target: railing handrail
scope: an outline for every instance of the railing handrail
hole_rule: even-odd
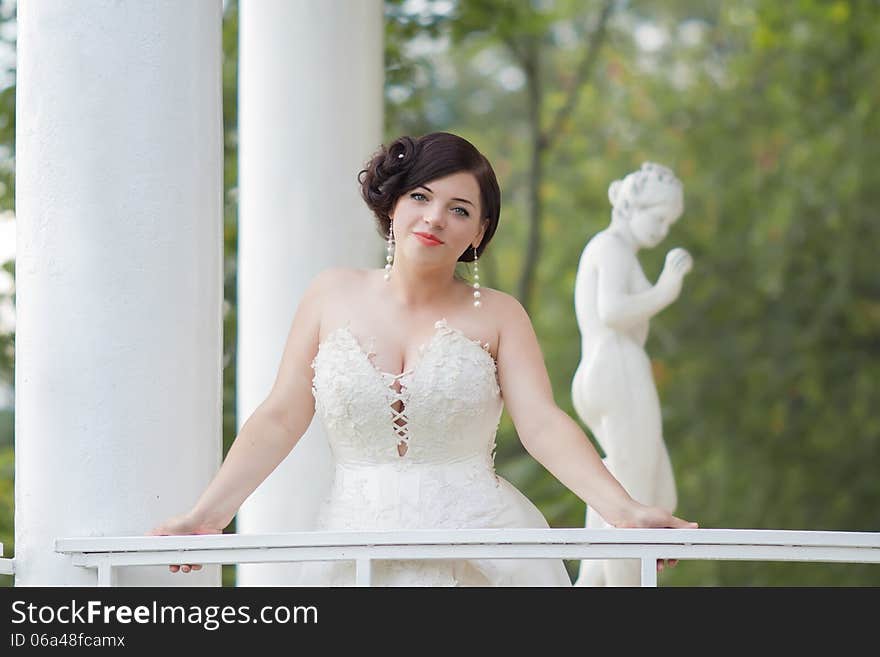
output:
[[[363,587],[372,583],[372,561],[386,559],[499,559],[518,558],[605,559],[640,559],[642,586],[656,586],[656,559],[758,560],[880,563],[880,533],[823,531],[732,529],[601,529],[560,528],[556,529],[490,529],[298,532],[279,534],[222,534],[175,536],[144,536],[57,538],[55,551],[71,555],[73,565],[97,569],[97,586],[114,586],[119,566],[178,564],[182,563],[221,564],[343,560],[356,562],[355,583]]]
[[[149,551],[156,552],[171,551],[301,547],[351,547],[355,546],[516,544],[577,545],[587,544],[604,545],[632,545],[639,544],[657,546],[690,545],[717,546],[751,545],[758,546],[845,547],[880,550],[880,532],[817,531],[812,530],[708,529],[610,529],[553,528],[549,529],[489,529],[352,531],[304,531],[270,534],[221,534],[158,536],[128,536],[60,538],[56,540],[56,551],[62,553],[110,553]]]

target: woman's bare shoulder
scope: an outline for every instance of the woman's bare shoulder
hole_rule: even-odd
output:
[[[492,288],[480,288],[481,295],[480,299],[482,307],[489,309],[489,314],[502,320],[511,313],[524,312],[522,305],[516,297],[503,291]]]
[[[520,301],[513,295],[496,289],[485,288],[481,290],[481,311],[486,311],[484,316],[490,319],[495,335],[495,339],[493,343],[493,354],[496,360],[500,354],[500,349],[502,344],[520,345],[519,336],[534,336],[534,329],[532,325],[530,316]]]
[[[331,267],[321,271],[313,277],[312,285],[319,287],[331,287],[336,285],[353,283],[364,280],[371,270],[346,267]]]
[[[345,293],[354,288],[363,286],[367,271],[343,267],[331,267],[318,272],[310,281],[303,295],[301,305],[314,309],[323,317],[326,313],[328,308],[332,307]]]
[[[365,303],[374,296],[375,281],[383,270],[362,269],[349,267],[334,267],[323,270],[315,276],[311,285],[316,299],[320,299],[321,326],[335,326],[345,322],[357,313],[357,308],[363,308]]]
[[[484,317],[489,318],[496,335],[500,338],[504,332],[505,327],[510,325],[511,321],[522,321],[523,317],[528,321],[528,316],[523,306],[515,296],[493,288],[480,288],[481,311],[485,311]]]

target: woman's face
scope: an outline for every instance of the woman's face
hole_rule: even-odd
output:
[[[404,193],[397,201],[391,214],[395,244],[395,257],[400,254],[410,261],[439,264],[445,261],[456,262],[461,254],[481,240],[485,227],[480,218],[482,214],[479,185],[474,175],[468,172],[458,172],[426,183]]]
[[[652,205],[634,209],[631,214],[629,222],[630,230],[638,245],[642,248],[653,248],[665,239],[671,226],[681,215],[681,204],[671,201],[665,201]]]

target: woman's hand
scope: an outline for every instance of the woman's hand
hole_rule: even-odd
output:
[[[698,528],[698,523],[684,520],[659,507],[643,505],[636,503],[625,514],[621,519],[614,523],[614,527],[623,528],[678,528],[693,529]]]
[[[613,523],[614,528],[672,528],[695,529],[699,527],[698,523],[684,520],[659,507],[648,506],[636,503],[621,519]],[[665,566],[673,567],[678,563],[678,559],[657,559],[657,571],[661,573]]]
[[[191,513],[181,515],[172,517],[151,530],[147,535],[155,536],[170,535],[188,535],[217,534],[222,533],[222,527],[214,527],[195,518]],[[203,567],[199,564],[173,564],[169,566],[169,570],[174,573],[180,571],[187,573],[191,570],[196,571]]]

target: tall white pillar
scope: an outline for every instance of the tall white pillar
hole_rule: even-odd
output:
[[[189,509],[218,467],[221,453],[222,211],[221,0],[146,3],[139,0],[54,0],[18,2],[18,32],[16,201],[18,225],[17,288],[15,545],[16,585],[87,585],[95,582],[94,572],[71,565],[69,557],[53,552],[56,537],[139,535],[167,516]],[[220,568],[214,565],[184,578],[160,567],[121,570],[119,585],[220,584]]]
[[[382,140],[383,63],[383,5],[381,0],[242,0],[240,7],[239,126],[238,363],[237,411],[239,428],[269,393],[279,366],[284,343],[300,297],[316,273],[330,266],[384,267],[383,243],[358,192],[357,173]],[[332,471],[329,452],[317,418],[293,452],[246,502],[236,519],[239,534],[311,529],[317,503],[326,492]],[[260,564],[238,566],[238,583],[245,586],[298,584],[299,565]]]

